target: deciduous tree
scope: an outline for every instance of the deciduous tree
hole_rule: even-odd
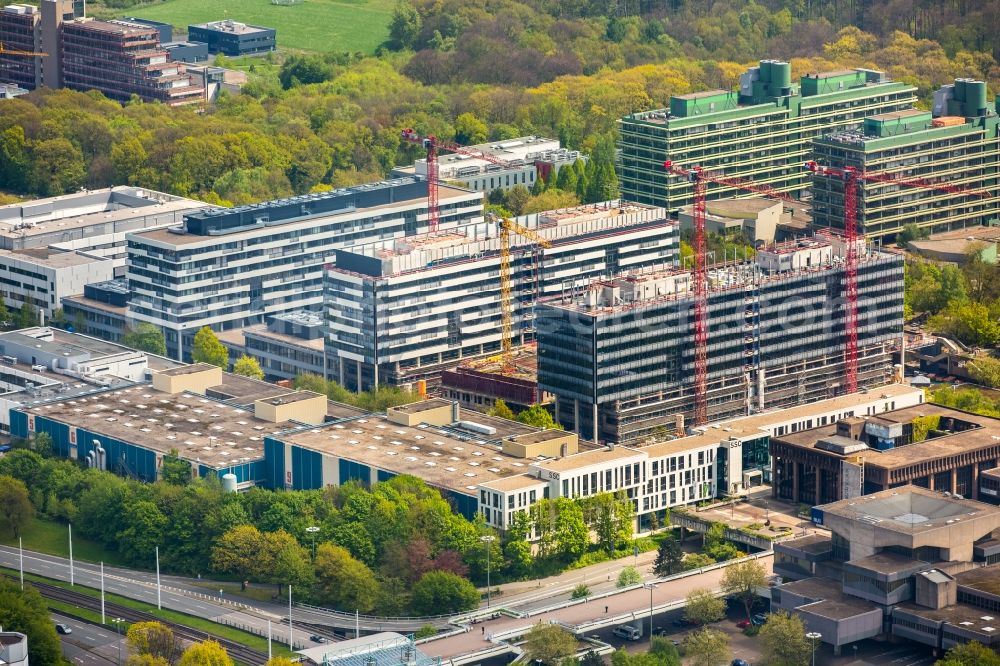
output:
[[[561,659],[576,653],[578,642],[574,635],[559,625],[539,622],[533,626],[525,636],[524,649],[530,662],[538,661],[551,666],[559,663]]]
[[[234,363],[232,372],[235,374],[248,377],[259,380],[263,380],[265,375],[259,363],[256,358],[244,354]]]
[[[179,657],[181,653],[181,647],[171,629],[160,622],[152,621],[150,622],[138,622],[130,625],[126,637],[130,652],[134,654],[146,655],[163,660],[169,664],[173,664]]]
[[[21,530],[30,520],[34,513],[34,508],[30,501],[26,485],[20,480],[10,476],[0,476],[0,518],[7,529],[11,530],[15,538],[19,537]]]
[[[766,623],[760,628],[759,637],[766,662],[775,666],[802,666],[808,663],[812,647],[805,635],[806,631],[802,621],[798,616],[782,612],[768,614]]]
[[[445,571],[431,571],[424,575],[412,588],[411,606],[415,612],[429,615],[450,613],[470,610],[478,606],[479,600],[479,594],[475,587],[466,579]]]
[[[353,558],[346,549],[329,543],[323,543],[318,546],[315,562],[317,593],[321,600],[340,610],[347,611],[356,610],[366,614],[374,608],[378,593],[378,583],[372,571],[361,562]]]
[[[28,582],[21,591],[19,584],[12,580],[0,579],[0,625],[7,631],[23,632],[28,638],[29,655],[31,666],[62,666],[66,663],[63,659],[60,642],[51,620],[49,611],[44,600],[35,588]]]
[[[166,357],[167,352],[164,333],[160,328],[147,322],[139,322],[125,329],[122,339],[122,344],[131,348]]]
[[[178,666],[234,666],[234,663],[225,650],[219,643],[213,640],[207,640],[203,642],[191,645],[188,649],[183,652],[178,662]]]
[[[714,594],[710,589],[695,589],[687,595],[684,616],[690,622],[701,625],[719,621],[725,617],[726,607],[725,601]]]
[[[515,415],[503,399],[497,399],[493,407],[488,412],[488,414],[494,416],[511,420],[515,420]]]
[[[622,588],[638,584],[641,580],[641,576],[637,569],[633,566],[630,565],[623,568],[618,575],[616,584],[618,588]]]
[[[211,552],[211,566],[215,571],[238,576],[244,590],[246,581],[258,573],[264,574],[270,563],[262,560],[262,556],[266,552],[265,537],[254,525],[239,525],[224,533],[216,542]]]
[[[731,654],[728,635],[712,628],[705,628],[689,633],[684,641],[684,647],[685,655],[693,666],[719,666],[730,661]]]
[[[229,364],[229,356],[226,347],[220,342],[210,327],[204,326],[195,335],[193,344],[192,357],[195,363],[206,363],[217,366],[225,370]]]
[[[564,428],[559,424],[555,423],[549,411],[543,405],[534,405],[529,408],[520,412],[516,418],[519,422],[541,428],[562,430]]]
[[[767,585],[766,570],[757,560],[747,560],[726,567],[720,586],[721,590],[727,595],[738,599],[745,607],[747,618],[750,617],[752,607],[757,597],[757,589]]]

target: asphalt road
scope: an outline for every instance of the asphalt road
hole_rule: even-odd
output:
[[[64,656],[74,664],[81,666],[117,666],[118,637],[115,632],[111,632],[101,627],[53,613],[52,617],[54,622],[65,624],[72,629],[72,634],[60,636]],[[127,652],[123,647],[122,658],[123,664],[127,657]]]

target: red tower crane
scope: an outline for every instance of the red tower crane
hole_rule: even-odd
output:
[[[439,178],[438,153],[443,150],[464,155],[509,168],[514,166],[511,162],[498,158],[493,155],[482,151],[439,139],[433,136],[422,137],[412,129],[408,128],[401,132],[402,139],[408,142],[421,145],[427,150],[426,156],[428,191],[428,218],[429,228],[431,232],[437,231],[439,220],[438,190]]]
[[[667,159],[663,166],[669,174],[688,179],[694,187],[694,236],[693,240],[694,272],[695,382],[695,404],[694,425],[704,425],[707,421],[707,390],[708,294],[705,231],[706,199],[706,184],[710,182],[791,202],[792,198],[765,185],[760,185],[737,178],[727,177],[717,173],[704,171],[701,167],[685,168],[677,166]]]
[[[846,281],[845,354],[845,393],[855,393],[858,388],[858,285],[857,280],[858,258],[858,241],[859,237],[857,220],[858,204],[858,181],[877,182],[952,193],[988,197],[992,195],[987,192],[971,190],[950,184],[919,179],[910,179],[891,174],[865,173],[855,167],[832,167],[820,165],[814,161],[805,162],[806,169],[812,173],[842,179],[844,183],[844,235],[847,246],[847,255],[845,263]]]

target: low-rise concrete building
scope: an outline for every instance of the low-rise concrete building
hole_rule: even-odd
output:
[[[705,228],[707,232],[722,235],[737,235],[753,242],[773,243],[776,239],[776,232],[779,225],[786,217],[782,202],[768,199],[725,199],[717,201],[706,202]],[[679,210],[678,218],[682,232],[693,230],[693,206],[685,206]]]
[[[893,409],[879,413],[873,412],[823,423],[818,421],[799,431],[779,431],[771,437],[773,496],[811,505],[824,504],[910,484],[980,500],[981,472],[1000,467],[1000,420],[929,403]]]
[[[28,638],[25,634],[18,632],[4,632],[0,631],[0,662],[6,666],[29,666],[28,643]]]
[[[775,544],[774,572],[791,581],[772,589],[772,610],[785,610],[801,616],[808,630],[820,633],[823,641],[834,646],[835,655],[845,646],[863,639],[887,635],[944,650],[973,639],[988,646],[1000,645],[994,615],[1000,607],[999,568],[987,558],[1000,552],[1000,508],[915,486],[903,486],[816,507],[812,511],[813,522],[830,530],[830,537],[813,535]]]

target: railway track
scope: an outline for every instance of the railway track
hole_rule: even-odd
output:
[[[193,642],[200,642],[210,638],[224,647],[231,658],[248,666],[263,666],[267,661],[267,655],[237,642],[197,629],[185,625],[160,618],[148,613],[107,601],[105,601],[105,616],[120,618],[129,623],[156,621],[170,627],[177,638]],[[101,608],[100,599],[45,583],[31,581],[30,583],[46,598],[71,604],[79,608],[100,613]]]

